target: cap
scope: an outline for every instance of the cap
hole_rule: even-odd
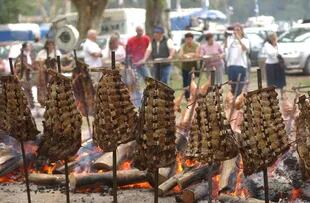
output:
[[[153,29],[153,33],[164,33],[164,31],[163,27],[157,26]]]

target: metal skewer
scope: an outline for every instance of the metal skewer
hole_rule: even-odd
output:
[[[267,166],[264,170],[263,168],[264,185],[265,199],[265,203],[269,203],[269,195],[268,178],[268,173]],[[262,76],[261,69],[257,69],[257,77],[258,89],[262,89]]]
[[[208,174],[208,179],[209,193],[209,197],[208,202],[211,203],[212,203],[212,197],[213,183],[212,176],[212,172],[210,172],[209,176]],[[215,72],[213,69],[211,72],[211,86],[212,88],[215,84]]]
[[[116,149],[117,151],[116,147],[113,151],[113,202],[116,203],[117,203],[117,158]],[[112,51],[111,54],[111,66],[112,70],[116,69],[115,52],[116,51]]]
[[[23,165],[25,180],[26,181],[27,195],[28,203],[31,203],[31,198],[29,182],[27,166],[26,157],[24,146],[24,144],[22,140],[20,142],[22,155],[23,161]],[[14,71],[13,60],[12,58],[9,58],[10,70],[12,75],[14,75]]]
[[[65,164],[64,162],[65,166],[65,179],[66,195],[66,202],[69,203],[70,203],[70,198],[69,183],[69,177],[68,164],[68,160],[66,159],[64,160]],[[57,67],[58,73],[61,73],[61,67],[60,56],[57,56]]]

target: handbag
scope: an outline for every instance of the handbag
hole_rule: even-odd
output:
[[[283,69],[285,70],[287,68],[285,62],[284,57],[283,59],[282,55],[278,54],[277,57],[279,62],[279,66]]]

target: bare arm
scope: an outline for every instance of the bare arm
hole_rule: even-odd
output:
[[[174,48],[170,48],[172,49],[169,49],[169,55],[168,59],[172,59],[174,57],[175,53],[175,49]]]

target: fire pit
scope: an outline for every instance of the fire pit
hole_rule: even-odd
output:
[[[187,145],[188,131],[184,130],[184,125],[177,124],[178,128],[175,133],[177,154],[170,163],[166,156],[164,160],[156,159],[157,163],[165,162],[158,170],[158,193],[160,197],[160,202],[196,202],[200,200],[206,200],[212,197],[213,201],[226,202],[249,202],[257,203],[264,202],[264,194],[263,174],[257,173],[245,177],[243,171],[248,160],[242,160],[243,153],[233,156],[225,156],[233,159],[220,159],[211,164],[207,161],[203,161],[199,159],[189,159],[187,150],[182,146]],[[91,139],[85,139],[90,133],[85,125],[82,129],[82,143],[77,153],[68,159],[68,166],[71,196],[72,202],[107,202],[112,200],[111,191],[113,183],[113,153],[109,150],[104,151],[98,148]],[[308,178],[307,153],[300,140],[307,142],[309,129],[300,129],[304,127],[299,124],[297,132],[302,132],[302,139],[289,140],[290,149],[282,155],[272,164],[268,163],[269,193],[269,199],[273,202],[302,202],[310,200],[310,184],[306,182]],[[135,152],[139,143],[130,138],[130,142],[120,142],[115,152],[116,158],[118,197],[118,202],[153,202],[153,190],[157,181],[153,171],[148,166],[135,168]],[[64,202],[65,171],[64,162],[45,158],[35,153],[42,142],[42,135],[38,135],[36,140],[27,142],[24,145],[28,167],[30,186],[32,197],[35,202]],[[23,185],[23,163],[18,140],[12,137],[5,131],[0,131],[0,196],[4,202],[19,202],[25,198],[25,189]],[[236,108],[231,116],[231,106],[226,108],[225,113],[222,105],[221,117],[231,118],[230,123],[242,123],[243,108]],[[233,130],[235,134],[240,133],[240,126],[236,125],[230,128],[226,122],[225,129]],[[289,114],[289,119],[296,119],[297,108]],[[289,129],[290,138],[295,136],[294,126]],[[130,131],[132,137],[137,137],[140,131]],[[187,111],[198,106],[188,104]],[[212,194],[210,190],[210,183],[208,177],[212,177]],[[309,97],[302,97],[302,102],[309,102]],[[142,154],[148,162],[138,164],[151,163],[151,159]],[[36,123],[40,122],[42,117],[36,117]],[[309,113],[303,112],[302,116],[306,117]],[[179,115],[177,120],[184,121]],[[167,143],[172,151],[171,143]],[[303,108],[306,112],[310,108]],[[298,123],[303,123],[299,118]],[[150,113],[153,109],[147,109]],[[222,118],[223,122],[228,120]],[[199,128],[195,123],[194,127]],[[157,139],[162,139],[162,135]],[[236,139],[236,143],[241,140]],[[144,151],[139,151],[140,155]],[[305,156],[300,156],[301,152]]]

